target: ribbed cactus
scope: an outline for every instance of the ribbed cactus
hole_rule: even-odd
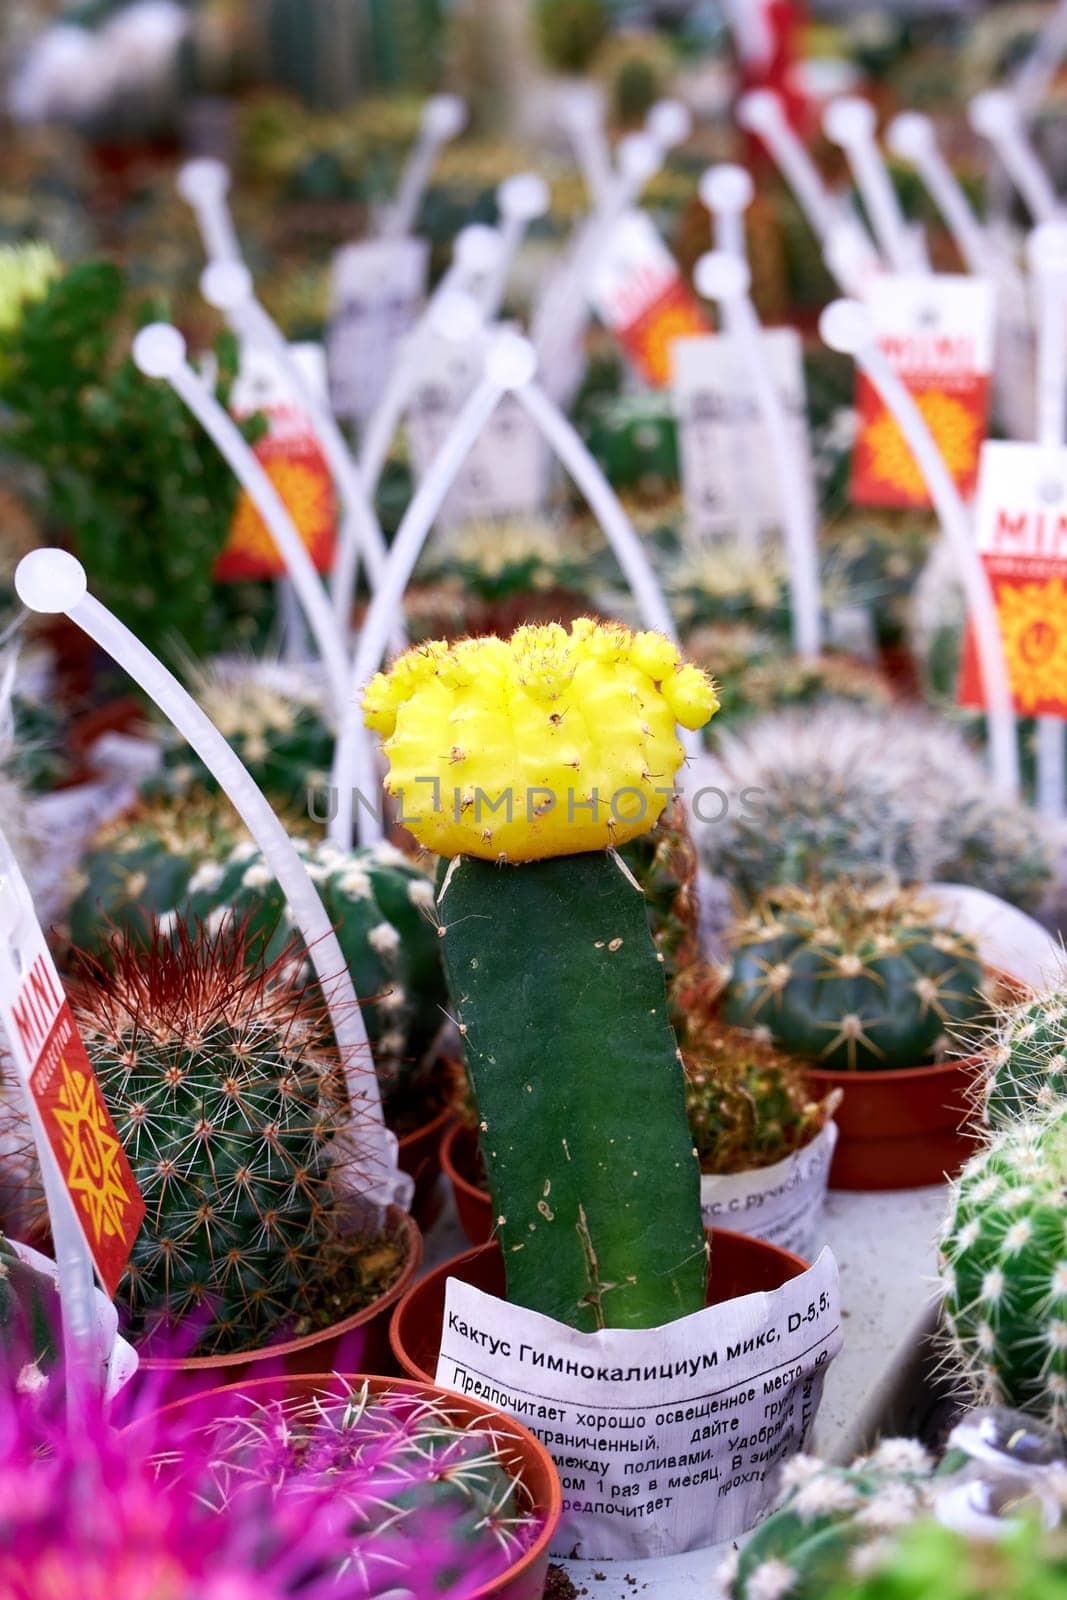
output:
[[[521,628],[508,643],[495,638],[418,647],[370,684],[364,702],[368,723],[384,736],[391,793],[403,793],[406,818],[421,842],[452,858],[440,877],[437,902],[446,972],[478,1106],[481,1140],[511,1299],[578,1328],[655,1326],[703,1306],[705,1268],[696,1166],[685,1118],[683,1077],[640,887],[610,846],[637,836],[656,821],[683,755],[675,722],[698,728],[717,708],[712,686],[665,638],[581,620],[568,632],[557,626]]]
[[[986,770],[959,736],[938,719],[897,707],[884,712],[835,705],[769,715],[720,741],[721,753],[704,780],[738,800],[719,821],[703,829],[698,841],[704,861],[748,898],[784,882],[828,881],[841,875],[861,882],[893,877],[906,884],[940,881],[967,883],[1030,909],[1040,903],[1052,878],[1055,855],[1050,832],[1033,812],[991,793]]]
[[[447,1396],[384,1390],[373,1394],[365,1384],[343,1392],[334,1392],[255,1404],[211,1427],[211,1471],[218,1503],[226,1504],[237,1481],[275,1485],[289,1503],[315,1505],[326,1484],[346,1507],[344,1527],[352,1568],[359,1572],[367,1597],[412,1593],[417,1596],[472,1594],[511,1565],[540,1529],[540,1519],[522,1475],[522,1458],[513,1444],[494,1432],[489,1418],[480,1427],[449,1410]],[[211,1501],[211,1486],[202,1490]]]
[[[987,1007],[982,994],[982,968],[974,942],[957,932],[937,925],[932,907],[914,892],[869,889],[842,881],[819,890],[787,889],[768,894],[758,908],[733,930],[733,964],[724,995],[724,1017],[737,1026],[763,1029],[782,1049],[832,1070],[870,1070],[916,1067],[931,1062],[949,1030],[965,1024]]]
[[[0,1389],[15,1388],[16,1392],[35,1394],[47,1385],[49,1369],[57,1358],[61,1328],[59,1299],[53,1280],[22,1259],[0,1234]]]
[[[327,1258],[337,1232],[337,1203],[330,1177],[331,1148],[342,1119],[342,1090],[335,1056],[327,1045],[321,1008],[301,985],[285,982],[281,970],[250,966],[240,932],[231,925],[200,942],[180,926],[172,940],[115,939],[108,968],[91,969],[75,989],[75,1010],[90,1059],[148,1208],[118,1294],[142,1343],[177,1338],[184,1323],[196,1331],[198,1355],[260,1345],[281,1328],[306,1332],[324,1313]]]
[[[831,1466],[804,1454],[794,1458],[783,1468],[782,1483],[787,1492],[784,1502],[748,1539],[739,1553],[733,1552],[720,1572],[720,1580],[731,1600],[822,1600],[847,1576],[850,1562],[884,1546],[886,1539],[914,1522],[926,1508],[933,1463],[921,1446],[911,1439],[887,1439],[871,1454],[846,1467]]]
[[[968,1163],[953,1189],[951,1208],[940,1248],[945,1323],[953,1362],[986,1403],[1008,1405],[1042,1418],[1060,1432],[1067,1428],[1067,1263],[1063,1246],[1067,1231],[1067,1111],[1060,1105],[1047,1120],[1008,1125]]]
[[[1026,999],[1000,1012],[994,1042],[982,1041],[989,1066],[983,1092],[986,1119],[994,1128],[1043,1114],[1067,1098],[1067,988],[1061,983],[1034,999]]]

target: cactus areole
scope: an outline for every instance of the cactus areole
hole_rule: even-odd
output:
[[[655,1327],[703,1308],[707,1265],[699,1203],[699,1171],[686,1121],[683,1069],[668,1018],[663,970],[651,940],[643,893],[613,848],[652,828],[665,807],[684,754],[675,725],[700,728],[718,708],[713,686],[665,637],[581,619],[568,631],[556,625],[520,628],[508,642],[493,638],[420,646],[373,680],[363,701],[368,724],[382,734],[390,765],[388,787],[420,842],[451,859],[440,873],[437,906],[447,977],[478,1106],[481,1142],[512,1301],[581,1330]]]

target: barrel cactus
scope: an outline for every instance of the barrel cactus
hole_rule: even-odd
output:
[[[195,1335],[197,1355],[253,1348],[281,1332],[304,1333],[360,1307],[363,1241],[341,1239],[342,1207],[332,1160],[345,1112],[343,1084],[320,1005],[300,981],[287,981],[283,966],[249,965],[241,930],[231,924],[205,940],[179,926],[172,938],[116,936],[108,967],[88,965],[74,989],[74,1008],[91,1062],[148,1209],[118,1293],[134,1334],[150,1349]]]
[[[1007,1405],[1037,1416],[1062,1433],[1067,1427],[1067,1270],[1063,1248],[1067,1220],[1067,1112],[1061,1104],[1045,1119],[1007,1125],[969,1162],[954,1185],[948,1221],[939,1246],[945,1321],[952,1362],[985,1403]]]
[[[685,1116],[683,1075],[641,889],[614,850],[656,823],[684,754],[675,726],[700,727],[717,709],[713,687],[664,637],[581,619],[568,631],[557,625],[521,628],[507,641],[491,638],[417,647],[372,681],[363,700],[367,723],[384,738],[390,793],[402,796],[409,825],[423,844],[450,859],[440,874],[437,903],[447,977],[477,1103],[482,1148],[512,1300],[580,1329],[656,1326],[704,1306],[705,1270],[698,1173]]]
[[[1000,1013],[993,1042],[983,1041],[989,1065],[983,1093],[985,1119],[995,1128],[1043,1114],[1067,1098],[1067,986],[1061,981],[1043,994],[1017,1002]]]
[[[540,1530],[541,1520],[522,1476],[523,1460],[517,1449],[486,1420],[478,1427],[450,1409],[446,1394],[382,1390],[336,1380],[326,1392],[248,1404],[231,1418],[223,1416],[208,1426],[211,1471],[199,1483],[204,1499],[225,1509],[236,1482],[268,1484],[289,1503],[314,1509],[326,1486],[345,1503],[344,1536],[351,1566],[360,1573],[368,1597],[410,1593],[417,1596],[474,1594],[514,1562]]]
[[[964,1026],[988,1007],[982,993],[983,971],[973,941],[936,923],[934,909],[915,892],[863,889],[844,881],[813,890],[794,888],[769,893],[752,914],[737,925],[733,937],[733,963],[724,994],[724,1018],[738,1026],[763,1029],[781,1049],[835,1071],[894,1069],[926,1065],[943,1047],[948,1031]]]
[[[826,881],[842,876],[869,883],[890,876],[907,885],[938,880],[965,883],[997,895],[1026,910],[1039,906],[1054,876],[1054,841],[1036,814],[991,792],[984,766],[955,732],[933,716],[896,708],[882,712],[833,704],[763,717],[723,740],[705,779],[732,798],[728,813],[702,829],[697,841],[708,869],[722,874],[747,899],[776,884]]]
[[[933,1462],[920,1445],[911,1439],[886,1439],[870,1454],[847,1467],[830,1465],[803,1454],[792,1459],[783,1469],[784,1502],[755,1532],[740,1551],[731,1553],[720,1573],[720,1581],[732,1600],[824,1600],[834,1582],[845,1576],[850,1561],[865,1552],[883,1547],[886,1538],[917,1520],[927,1506]]]

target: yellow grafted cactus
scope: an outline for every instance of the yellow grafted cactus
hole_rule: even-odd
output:
[[[466,855],[494,861],[525,862],[618,846],[653,827],[666,805],[684,755],[675,724],[695,731],[719,709],[714,686],[703,671],[681,662],[676,647],[663,636],[581,618],[568,631],[557,624],[522,627],[507,641],[494,637],[421,645],[401,656],[388,673],[376,675],[362,702],[368,727],[380,734],[390,763],[387,788],[401,808],[402,819],[424,846],[444,856]]]
[[[16,328],[26,305],[44,298],[51,284],[62,272],[61,264],[49,245],[32,243],[0,248],[0,334],[9,332]]]

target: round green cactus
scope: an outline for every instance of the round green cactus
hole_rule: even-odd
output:
[[[995,1040],[988,1052],[989,1068],[984,1088],[984,1107],[987,1121],[996,1128],[1046,1112],[1067,1098],[1067,988],[1060,984],[1037,998],[1022,1001],[1000,1013]]]
[[[209,939],[198,939],[182,926],[172,939],[115,938],[110,966],[89,968],[74,989],[75,1010],[86,1048],[148,1210],[117,1295],[142,1342],[173,1341],[185,1323],[197,1333],[196,1355],[244,1349],[262,1344],[280,1330],[300,1334],[321,1323],[329,1297],[326,1281],[331,1253],[340,1249],[340,1206],[332,1164],[334,1141],[345,1116],[342,1081],[320,1004],[303,984],[286,978],[281,966],[250,966],[240,930],[231,924]],[[352,1255],[345,1267],[357,1309],[359,1275]]]
[[[842,1578],[859,1553],[882,1546],[886,1537],[911,1524],[925,1509],[933,1462],[917,1442],[907,1439],[887,1439],[873,1453],[846,1467],[831,1466],[804,1454],[793,1458],[783,1469],[784,1502],[749,1538],[742,1549],[728,1557],[719,1578],[731,1600],[825,1600],[830,1585]]]
[[[939,1246],[945,1320],[953,1361],[986,1403],[1008,1405],[1043,1419],[1061,1433],[1067,1426],[1067,1263],[1064,1249],[1067,1221],[1067,1111],[1061,1106],[1045,1121],[1020,1123],[1004,1128],[968,1163],[954,1187],[950,1214]]]
[[[946,1033],[976,1017],[987,1005],[982,993],[982,967],[973,941],[936,923],[932,907],[912,892],[867,889],[842,881],[817,890],[787,889],[768,894],[755,912],[733,930],[734,959],[724,995],[724,1015],[733,1025],[764,1030],[780,1048],[830,1070],[871,1070],[915,1067],[929,1063],[942,1046]]]

